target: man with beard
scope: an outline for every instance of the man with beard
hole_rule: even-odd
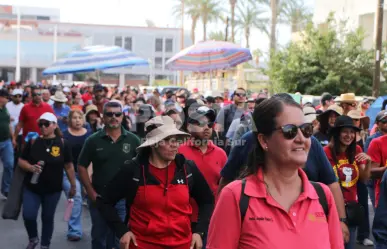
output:
[[[109,101],[106,97],[106,89],[100,84],[96,84],[94,87],[93,91],[94,93],[94,98],[91,103],[97,106],[99,112],[102,113],[104,105]]]
[[[90,212],[92,224],[91,236],[92,238],[92,249],[119,248],[119,242],[114,233],[108,227],[106,223],[95,206],[96,199],[102,192],[104,188],[110,181],[118,171],[121,166],[129,164],[131,160],[136,154],[135,150],[140,144],[140,140],[132,133],[127,131],[121,127],[123,116],[121,103],[114,100],[105,104],[103,110],[103,120],[105,127],[92,135],[87,139],[80,154],[78,164],[78,171],[81,181],[87,192],[89,199]],[[122,200],[117,203],[116,208],[121,219],[124,220],[126,213],[125,201]],[[91,162],[93,166],[92,182],[90,179],[87,169]]]
[[[212,131],[216,117],[215,111],[205,106],[201,106],[189,115],[188,120],[187,131],[192,135],[192,139],[187,141],[186,143],[179,147],[179,153],[183,154],[186,159],[194,161],[200,171],[206,180],[212,191],[215,197],[217,191],[219,182],[221,177],[220,172],[223,167],[226,163],[227,157],[225,152],[211,141]],[[192,215],[191,220],[194,227],[197,222],[198,214],[198,207],[195,201],[191,200],[192,210]],[[203,248],[205,248],[206,236],[203,239]]]

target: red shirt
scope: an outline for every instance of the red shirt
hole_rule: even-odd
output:
[[[200,171],[206,180],[210,188],[215,196],[216,196],[220,178],[220,172],[226,163],[227,159],[227,156],[225,152],[211,142],[210,140],[208,146],[207,150],[204,154],[198,147],[194,146],[193,142],[190,141],[180,146],[178,152],[184,155],[186,159],[194,161]],[[198,212],[198,207],[195,201],[191,198],[190,202],[192,206],[193,213],[192,217],[190,221],[197,222]]]
[[[335,162],[332,155],[331,150],[329,146],[325,146],[324,149],[328,159],[331,164],[333,168],[337,178],[340,179],[341,187],[345,189],[345,191],[343,191],[343,195],[345,202],[354,201],[358,201],[357,194],[357,183],[359,179],[359,166],[366,163],[363,161],[355,161],[351,164],[348,159],[345,153],[340,153],[342,154],[337,155],[337,162]],[[356,148],[356,155],[363,152],[362,151],[361,147],[357,145]]]
[[[255,248],[264,249],[273,249],[296,248],[304,249],[308,248],[319,249],[344,249],[344,245],[339,218],[332,193],[326,185],[321,184],[327,199],[329,211],[328,217],[325,217],[324,210],[319,202],[317,193],[304,172],[300,168],[298,171],[303,183],[303,191],[291,207],[289,211],[284,210],[267,192],[261,169],[257,175],[253,175],[246,178],[245,194],[250,196],[249,204],[244,221],[242,224],[239,206],[239,202],[241,194],[241,181],[237,180],[227,185],[221,192],[210,223],[207,245],[207,249],[251,249]]]
[[[96,105],[98,109],[98,111],[101,115],[103,112],[103,108],[106,103],[110,101],[107,99],[105,99],[101,102],[97,103],[96,100],[93,99],[92,103],[94,104],[92,105]]]
[[[386,135],[379,137],[372,140],[369,147],[367,152],[373,162],[377,163],[381,167],[386,167],[387,165],[387,135]],[[380,187],[381,179],[377,179],[375,183],[375,206],[377,206],[380,194]]]
[[[29,103],[24,105],[20,112],[19,121],[23,123],[23,140],[29,132],[38,132],[40,135],[40,129],[39,129],[37,120],[43,113],[48,112],[55,114],[52,108],[49,104],[42,102],[38,105],[37,105],[32,102]]]
[[[92,93],[91,95],[89,92],[87,92],[82,95],[82,99],[85,105],[88,101],[89,101],[93,99]]]

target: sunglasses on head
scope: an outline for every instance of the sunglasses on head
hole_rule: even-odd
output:
[[[214,122],[199,121],[197,120],[191,120],[190,123],[197,126],[201,127],[205,127],[206,125],[210,128],[213,128],[214,124]]]
[[[50,126],[51,123],[48,121],[39,121],[38,125],[40,128],[44,126],[45,128],[46,126],[46,128]]]
[[[121,117],[122,116],[122,112],[106,112],[103,114],[110,118],[114,117],[113,116],[117,117]]]
[[[296,137],[298,133],[298,129],[300,129],[302,133],[305,138],[310,138],[313,134],[313,125],[310,123],[304,123],[303,125],[297,126],[293,124],[291,124],[285,125],[276,129],[277,130],[281,130],[281,131],[286,139],[291,140],[289,139],[293,139]]]

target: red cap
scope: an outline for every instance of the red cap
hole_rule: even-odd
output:
[[[16,85],[16,82],[15,81],[11,81],[10,83],[11,87],[12,85]]]

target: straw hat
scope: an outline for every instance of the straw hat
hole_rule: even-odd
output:
[[[158,127],[154,129],[147,133],[146,137],[146,141],[137,148],[137,152],[141,149],[147,147],[149,147],[158,143],[168,137],[173,136],[184,136],[188,137],[191,135],[189,134],[181,131],[176,128],[176,125],[174,121],[171,117],[167,116],[157,116],[145,123],[145,129],[146,129],[151,126],[155,126]]]
[[[354,93],[343,93],[345,94],[341,94],[340,97],[335,99],[336,102],[345,103],[355,103],[357,102],[356,97]]]
[[[96,105],[88,105],[86,108],[85,116],[86,118],[88,114],[93,111],[97,112],[99,118],[100,116],[100,114]]]
[[[316,120],[317,116],[315,108],[308,106],[306,107],[304,107],[303,110],[305,121],[307,123],[312,123]]]
[[[370,123],[370,119],[369,117],[364,115],[360,110],[352,110],[348,112],[347,116],[351,117],[352,119],[356,119],[361,120],[364,129],[368,129]]]
[[[335,113],[339,116],[343,115],[343,108],[335,104],[330,106],[329,106],[326,111],[325,111],[318,116],[317,119],[320,122],[322,122],[323,119],[329,117],[329,116],[331,112]]]
[[[50,99],[56,102],[66,103],[68,100],[65,95],[62,91],[56,91],[54,96],[51,96]]]

